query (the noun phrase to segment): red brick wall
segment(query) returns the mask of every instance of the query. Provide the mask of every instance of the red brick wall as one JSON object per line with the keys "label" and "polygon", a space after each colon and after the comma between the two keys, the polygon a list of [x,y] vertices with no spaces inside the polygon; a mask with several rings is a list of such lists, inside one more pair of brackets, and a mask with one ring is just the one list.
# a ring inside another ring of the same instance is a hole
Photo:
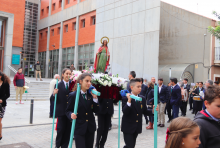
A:
{"label": "red brick wall", "polygon": [[[76,22],[76,18],[72,18],[74,19],[71,19],[67,21],[66,20],[63,24],[63,43],[62,48],[75,46],[75,34],[76,32],[73,28],[73,23]],[[68,32],[65,31],[65,26],[68,25]]]}
{"label": "red brick wall", "polygon": [[[59,32],[58,29],[60,26],[60,24],[56,24],[56,25],[50,27],[50,41],[49,50],[52,50],[59,49],[60,35],[61,34],[57,32]],[[52,31],[54,28],[54,36],[52,35]],[[51,45],[55,45],[55,49],[53,46]]]}
{"label": "red brick wall", "polygon": [[[39,41],[38,52],[41,52],[46,51],[47,47],[47,35],[46,31],[48,31],[48,29],[46,28],[39,31]],[[41,35],[42,33],[42,37]]]}
{"label": "red brick wall", "polygon": [[14,21],[13,38],[13,46],[22,47],[23,47],[23,36],[24,26],[25,8],[25,0],[0,0],[0,11],[8,12],[9,13],[13,13],[14,15]]}
{"label": "red brick wall", "polygon": [[[41,0],[41,6],[40,15],[40,19],[44,19],[42,18],[48,17],[49,13],[49,8],[48,10],[49,4],[49,0]],[[44,11],[44,13],[42,13],[42,8]]]}
{"label": "red brick wall", "polygon": [[[60,1],[62,1],[62,0],[52,0],[52,3],[51,3],[51,15],[52,15],[62,10],[62,8],[60,4]],[[55,4],[55,10],[54,10],[54,6],[53,6]],[[63,0],[64,1],[64,0]]]}
{"label": "red brick wall", "polygon": [[86,1],[84,0],[80,0],[80,2]]}
{"label": "red brick wall", "polygon": [[64,4],[65,3],[64,9],[65,9],[77,4],[77,0],[69,0],[69,4],[68,5],[68,0],[65,0]]}
{"label": "red brick wall", "polygon": [[[91,19],[93,18],[90,18],[96,15],[96,11],[94,11],[89,13],[88,13],[84,15],[80,16],[79,21],[80,21],[79,24],[79,40],[78,44],[81,45],[85,44],[94,43],[95,41],[95,25],[91,25]],[[85,28],[82,28],[82,20],[85,20]]]}

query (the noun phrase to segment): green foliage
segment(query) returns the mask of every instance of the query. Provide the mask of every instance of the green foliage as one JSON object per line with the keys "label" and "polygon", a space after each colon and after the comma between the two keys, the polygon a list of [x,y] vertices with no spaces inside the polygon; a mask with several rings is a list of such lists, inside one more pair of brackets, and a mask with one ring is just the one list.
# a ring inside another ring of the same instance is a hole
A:
{"label": "green foliage", "polygon": [[[208,27],[208,31],[218,39],[220,40],[220,20],[218,23],[218,26],[214,28],[215,27],[210,26]],[[219,19],[220,19],[220,15],[218,14],[216,13],[218,12],[213,11],[213,14]]]}

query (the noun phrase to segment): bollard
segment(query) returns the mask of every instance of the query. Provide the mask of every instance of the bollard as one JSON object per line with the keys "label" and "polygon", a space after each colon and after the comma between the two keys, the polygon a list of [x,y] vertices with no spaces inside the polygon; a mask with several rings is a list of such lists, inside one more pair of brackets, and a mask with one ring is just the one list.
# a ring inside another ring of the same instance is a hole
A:
{"label": "bollard", "polygon": [[33,111],[34,101],[35,100],[31,99],[30,110],[30,124],[33,124]]}

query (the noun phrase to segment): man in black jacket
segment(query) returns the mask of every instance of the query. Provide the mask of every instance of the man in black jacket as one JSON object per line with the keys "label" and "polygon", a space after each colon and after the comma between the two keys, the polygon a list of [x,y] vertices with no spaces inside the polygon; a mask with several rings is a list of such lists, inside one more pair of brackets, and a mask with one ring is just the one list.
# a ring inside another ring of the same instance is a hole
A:
{"label": "man in black jacket", "polygon": [[[185,102],[185,100],[182,100],[182,104],[180,108],[182,113],[182,116],[186,116],[187,106],[188,98]],[[185,78],[183,81],[184,85],[183,88],[187,90],[188,94],[187,92],[188,96],[187,96],[189,99],[189,95],[190,85],[186,83],[188,83],[188,79]]]}
{"label": "man in black jacket", "polygon": [[169,93],[168,94],[168,101],[166,105],[166,108],[168,116],[169,119],[168,119],[167,123],[171,122],[172,118],[172,112],[171,114],[172,106],[170,103],[171,95],[171,83],[168,83],[168,84],[167,88]]}
{"label": "man in black jacket", "polygon": [[111,122],[111,118],[113,114],[114,110],[113,105],[113,99],[109,99],[99,98],[99,105],[100,109],[98,113],[98,127],[97,132],[96,143],[95,147],[98,148],[104,148],[105,143],[107,139],[109,129]]}
{"label": "man in black jacket", "polygon": [[[125,144],[124,148],[134,148],[136,144],[136,139],[139,133],[140,134],[142,131],[142,116],[143,114],[148,115],[152,115],[152,110],[147,110],[146,103],[146,99],[144,98],[145,97],[138,94],[141,92],[141,83],[140,79],[133,79],[130,81],[131,93],[132,94],[127,94],[127,97],[123,97],[122,100],[122,107],[123,115],[122,120],[121,131],[123,132]],[[133,99],[131,99],[130,95],[134,95],[142,98],[142,101],[137,101]],[[158,107],[156,110],[158,111]]]}
{"label": "man in black jacket", "polygon": [[144,82],[143,78],[140,78],[141,82],[141,91],[140,95],[145,96],[146,96],[146,94],[148,90],[148,89],[147,85],[143,84],[143,80]]}
{"label": "man in black jacket", "polygon": [[169,93],[167,87],[168,86],[163,85],[163,78],[159,78],[158,81],[158,90],[159,96],[158,94],[159,98],[158,96],[159,105],[158,120],[158,126],[163,127],[164,127],[165,121],[165,116],[164,112],[165,110],[166,104],[168,101],[168,97]]}
{"label": "man in black jacket", "polygon": [[[203,102],[202,98],[200,96],[201,100],[199,101],[195,101],[194,99],[194,105],[195,107],[194,106],[195,114],[196,116],[197,112],[202,110]],[[193,93],[194,96],[199,96],[200,92],[204,90],[203,86],[203,82],[199,82],[199,86]]]}
{"label": "man in black jacket", "polygon": [[205,94],[204,103],[206,107],[206,110],[200,111],[195,117],[194,121],[199,125],[200,129],[200,139],[201,143],[199,147],[200,148],[219,148],[220,146],[220,94],[220,87],[218,86],[209,86],[206,90]]}
{"label": "man in black jacket", "polygon": [[[132,71],[130,72],[128,78],[129,76],[129,80],[131,80],[135,78],[136,76],[136,75],[135,71]],[[127,84],[127,89],[130,93],[131,92],[130,83],[129,81]]]}

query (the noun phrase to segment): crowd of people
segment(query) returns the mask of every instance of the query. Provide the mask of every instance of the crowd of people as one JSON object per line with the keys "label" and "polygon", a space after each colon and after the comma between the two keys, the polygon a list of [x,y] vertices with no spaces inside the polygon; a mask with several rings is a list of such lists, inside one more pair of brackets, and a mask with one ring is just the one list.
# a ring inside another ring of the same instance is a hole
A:
{"label": "crowd of people", "polygon": [[[154,117],[154,88],[158,86],[158,106],[155,108],[158,113],[158,126],[162,128],[165,127],[165,117],[167,113],[169,119],[168,122],[171,122],[167,130],[165,148],[220,148],[220,88],[217,83],[215,86],[211,80],[207,80],[204,88],[202,82],[197,83],[191,89],[187,79],[185,79],[179,83],[176,78],[171,78],[170,82],[167,86],[163,84],[163,79],[159,77],[158,84],[153,76],[146,86],[146,81],[140,78],[136,78],[136,73],[132,70],[129,74],[129,80],[127,87],[128,93],[122,97],[122,111],[123,113],[121,127],[125,144],[124,148],[135,148],[137,136],[142,133],[142,116],[145,116],[146,122],[150,124],[145,128],[148,130],[153,129]],[[50,97],[51,103],[50,116],[52,118],[55,95],[57,95],[57,98],[55,114],[57,118],[57,125],[56,148],[67,148],[69,143],[72,120],[77,118],[74,135],[76,148],[93,148],[94,140],[96,148],[104,148],[108,137],[108,130],[111,123],[111,118],[114,112],[112,99],[104,99],[98,97],[90,91],[96,88],[91,85],[92,76],[88,73],[81,74],[77,80],[77,83],[80,83],[81,87],[77,114],[73,114],[76,96],[76,85],[71,91],[69,88],[71,83],[70,78],[73,72],[66,67],[62,72],[61,80],[58,84],[58,89],[55,88],[56,83],[56,79],[60,79],[60,76],[56,74],[50,84]],[[7,103],[6,101],[10,96],[10,78],[0,71],[0,141],[2,138],[2,121],[6,108]],[[18,87],[22,87],[25,83],[24,77],[22,75],[22,69],[19,69],[17,74],[13,81],[17,91]],[[196,117],[192,120],[186,117],[187,107],[188,101],[190,107],[189,109]],[[94,113],[98,116],[98,126],[96,140],[95,139],[96,125]],[[142,98],[142,101],[136,101],[130,97],[133,95]],[[179,117],[179,110],[180,110],[183,117]]]}

